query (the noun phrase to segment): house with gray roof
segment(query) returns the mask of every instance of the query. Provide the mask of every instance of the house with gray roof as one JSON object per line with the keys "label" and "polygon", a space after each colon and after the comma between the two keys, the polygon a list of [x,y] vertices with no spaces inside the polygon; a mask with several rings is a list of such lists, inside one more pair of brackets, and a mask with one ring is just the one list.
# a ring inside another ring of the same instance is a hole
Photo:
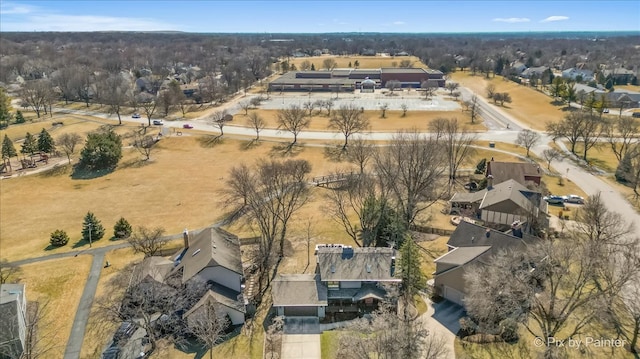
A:
{"label": "house with gray roof", "polygon": [[433,287],[435,294],[455,303],[464,306],[464,299],[467,293],[464,277],[465,272],[475,263],[483,265],[491,265],[491,256],[501,251],[516,251],[524,249],[528,245],[534,244],[539,239],[522,232],[519,226],[515,225],[506,233],[463,221],[459,224],[447,243],[449,251],[445,254],[434,260],[436,267],[434,274]]}
{"label": "house with gray roof", "polygon": [[27,318],[27,304],[24,284],[0,284],[0,358],[20,358],[25,349]]}
{"label": "house with gray roof", "polygon": [[494,226],[508,226],[517,221],[522,222],[528,222],[535,218],[546,227],[547,203],[543,200],[541,193],[527,188],[516,181],[511,179],[494,186],[489,177],[487,189],[473,193],[455,193],[450,200],[450,213],[480,219],[486,224]]}
{"label": "house with gray roof", "polygon": [[588,82],[594,80],[594,72],[587,69],[569,68],[562,71],[562,78],[567,79],[574,81],[581,79],[581,82]]}
{"label": "house with gray roof", "polygon": [[537,67],[531,67],[526,69],[522,72],[520,76],[523,78],[530,78],[535,77],[540,78],[543,74],[545,71],[549,70],[549,67],[545,66],[541,66]]}
{"label": "house with gray roof", "polygon": [[246,308],[242,301],[238,299],[238,293],[223,286],[213,284],[210,288],[196,304],[182,316],[189,322],[201,314],[201,312],[211,306],[215,311],[217,315],[221,318],[226,316],[232,325],[240,325],[245,322]]}
{"label": "house with gray roof", "polygon": [[316,252],[316,271],[314,275],[281,275],[274,281],[272,290],[273,304],[278,314],[288,316],[317,316],[321,318],[327,316],[333,316],[337,313],[346,313],[359,314],[375,310],[379,302],[385,298],[386,294],[385,285],[398,285],[402,280],[396,277],[395,259],[395,250],[391,248],[370,247],[356,248],[344,245],[335,245],[331,246],[318,246]]}

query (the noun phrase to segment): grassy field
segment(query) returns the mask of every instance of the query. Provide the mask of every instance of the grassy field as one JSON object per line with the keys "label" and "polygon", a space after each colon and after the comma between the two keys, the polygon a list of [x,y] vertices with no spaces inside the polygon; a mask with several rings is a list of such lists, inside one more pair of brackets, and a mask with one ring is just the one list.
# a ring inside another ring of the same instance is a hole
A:
{"label": "grassy field", "polygon": [[25,290],[28,301],[36,301],[45,306],[43,311],[44,315],[40,328],[40,338],[45,347],[53,346],[53,350],[44,356],[48,358],[62,358],[71,330],[72,325],[92,260],[92,256],[83,255],[73,258],[61,259],[26,265],[22,266],[21,283],[25,283]]}
{"label": "grassy field", "polygon": [[[2,180],[0,214],[2,218],[1,249],[2,257],[12,260],[74,250],[80,247],[86,247],[86,243],[80,242],[82,220],[87,211],[93,211],[106,229],[105,238],[95,242],[94,246],[108,245],[114,223],[123,215],[133,225],[162,226],[170,233],[179,233],[185,228],[200,228],[216,222],[225,212],[225,208],[221,207],[219,191],[223,189],[226,174],[233,166],[243,162],[252,164],[261,158],[282,158],[282,144],[263,143],[249,149],[245,141],[227,140],[211,148],[204,146],[198,137],[167,137],[158,144],[149,161],[140,161],[141,155],[132,149],[125,149],[125,154],[116,171],[101,177],[86,180],[72,179],[68,167],[42,174]],[[287,156],[295,158],[306,159],[313,163],[312,176],[331,173],[339,164],[326,159],[322,148],[305,148],[299,147]],[[64,229],[72,239],[67,246],[47,251],[49,235],[56,229]]]}
{"label": "grassy field", "polygon": [[468,88],[486,100],[486,87],[489,83],[496,85],[496,92],[508,92],[512,98],[512,103],[506,104],[504,110],[525,125],[537,130],[544,130],[547,122],[556,122],[562,119],[566,114],[562,106],[556,106],[552,104],[553,99],[546,95],[532,88],[515,83],[511,81],[506,81],[500,76],[493,77],[488,79],[481,75],[472,76],[470,72],[456,72],[451,75],[451,79]]}
{"label": "grassy field", "polygon": [[322,333],[320,337],[321,351],[321,359],[336,359],[336,357],[338,346],[337,344],[341,333],[342,332],[334,330],[332,331],[326,331]]}
{"label": "grassy field", "polygon": [[[475,132],[482,132],[486,131],[486,127],[481,123],[471,124],[468,112],[456,111],[408,111],[403,118],[402,111],[386,111],[386,118],[381,118],[381,111],[364,111],[364,116],[369,119],[371,132],[386,132],[404,129],[417,128],[426,131],[430,122],[437,118],[457,118],[460,124],[468,128],[468,130]],[[326,110],[323,110],[321,115],[315,113],[311,120],[309,130],[317,130],[336,131],[329,128],[329,122],[330,118],[326,115]],[[278,128],[277,120],[278,110],[250,110],[249,113],[256,111],[264,118],[267,128]],[[234,125],[247,126],[247,116],[242,113],[234,116]]]}
{"label": "grassy field", "polygon": [[384,67],[394,67],[395,62],[397,67],[401,61],[406,60],[413,62],[413,67],[428,67],[422,63],[418,57],[414,56],[387,57],[377,56],[334,56],[328,55],[326,56],[291,58],[290,63],[295,64],[298,69],[303,61],[308,61],[313,64],[316,70],[322,70],[323,62],[326,59],[331,58],[335,60],[337,64],[336,68],[348,68],[350,62],[353,68],[355,68],[355,63],[357,60],[361,69],[372,69]]}

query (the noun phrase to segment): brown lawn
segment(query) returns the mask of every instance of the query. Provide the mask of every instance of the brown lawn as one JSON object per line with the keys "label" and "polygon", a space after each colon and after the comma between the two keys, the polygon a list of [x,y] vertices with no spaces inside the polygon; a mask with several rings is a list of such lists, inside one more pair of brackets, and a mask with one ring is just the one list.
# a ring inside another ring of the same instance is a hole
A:
{"label": "brown lawn", "polygon": [[[470,118],[468,112],[456,111],[407,111],[406,115],[402,117],[402,111],[386,111],[385,118],[381,118],[381,111],[366,111],[363,114],[369,119],[371,132],[384,132],[415,128],[426,131],[430,122],[437,118],[457,118],[460,123],[471,131],[476,132],[482,132],[486,131],[486,127],[481,123],[471,124]],[[316,110],[310,121],[309,130],[315,130],[338,131],[329,128],[329,120],[330,120],[325,109],[320,115]],[[267,128],[278,128],[277,120],[278,110],[250,110],[249,113],[254,111],[259,113],[265,120]],[[250,127],[247,123],[248,117],[242,113],[235,116],[233,121],[234,125]]]}
{"label": "brown lawn", "polygon": [[21,283],[25,284],[26,297],[28,301],[36,301],[45,306],[40,337],[46,348],[52,343],[54,347],[52,351],[46,353],[45,357],[52,358],[62,358],[65,350],[75,315],[86,280],[86,276],[91,264],[92,256],[82,255],[78,257],[54,260],[22,266]]}
{"label": "brown lawn", "polygon": [[299,69],[301,62],[308,61],[313,64],[316,70],[323,70],[323,62],[325,59],[332,58],[337,62],[337,68],[348,68],[350,62],[353,68],[355,68],[355,62],[359,61],[359,68],[366,69],[374,69],[384,67],[394,67],[395,62],[398,67],[401,61],[406,60],[413,62],[413,67],[421,67],[426,68],[427,66],[422,63],[418,57],[414,56],[385,57],[379,56],[337,56],[327,55],[327,56],[292,58],[289,61]]}
{"label": "brown lawn", "polygon": [[[2,220],[2,238],[1,249],[2,257],[12,260],[74,250],[73,246],[79,241],[83,218],[87,211],[93,211],[106,229],[105,238],[95,242],[95,246],[109,245],[114,223],[123,215],[133,225],[162,226],[170,233],[179,233],[185,228],[199,228],[210,225],[220,219],[226,211],[220,204],[220,190],[224,188],[225,177],[232,166],[242,163],[253,164],[261,158],[282,158],[282,144],[263,143],[248,149],[246,141],[225,140],[220,144],[210,148],[204,146],[197,136],[166,137],[161,141],[148,162],[141,161],[141,155],[132,149],[124,149],[125,154],[116,171],[98,178],[83,180],[70,178],[70,169],[10,179],[1,181],[0,216]],[[311,147],[297,147],[287,156],[309,160],[313,165],[312,176],[331,173],[338,164],[325,159],[323,148]],[[72,240],[67,246],[49,251],[44,250],[48,245],[49,235],[56,229],[66,230]]]}
{"label": "brown lawn", "polygon": [[501,108],[525,125],[537,130],[544,130],[547,123],[561,120],[566,114],[562,107],[553,105],[553,99],[546,95],[532,88],[515,83],[511,81],[505,81],[502,77],[498,76],[487,79],[481,75],[473,76],[468,72],[456,72],[451,75],[451,79],[470,89],[486,100],[486,86],[490,83],[496,85],[496,92],[508,92],[512,98],[512,103],[505,103],[505,107]]}

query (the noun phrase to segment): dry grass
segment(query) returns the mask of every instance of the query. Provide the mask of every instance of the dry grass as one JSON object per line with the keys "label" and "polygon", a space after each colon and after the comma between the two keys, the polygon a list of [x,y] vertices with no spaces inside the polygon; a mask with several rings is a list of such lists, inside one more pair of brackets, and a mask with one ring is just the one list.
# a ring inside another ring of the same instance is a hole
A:
{"label": "dry grass", "polygon": [[47,303],[40,335],[46,343],[50,341],[56,345],[52,352],[48,352],[46,356],[50,358],[62,358],[64,352],[79,303],[86,279],[92,260],[91,256],[83,255],[78,257],[54,260],[22,266],[21,282],[25,284],[27,301],[37,301],[42,304]]}
{"label": "dry grass", "polygon": [[90,315],[81,352],[81,358],[100,358],[103,350],[117,328],[119,324],[103,321],[98,314],[98,306],[96,302],[105,292],[122,291],[124,288],[115,288],[108,282],[121,272],[128,265],[143,258],[143,255],[134,253],[129,247],[108,252],[105,257],[105,261],[109,261],[110,267],[102,269]]}
{"label": "dry grass", "polygon": [[[599,143],[587,151],[587,159],[590,164],[610,173],[615,173],[616,169],[618,165],[618,161],[613,152],[609,143]],[[582,158],[582,154],[584,150],[584,145],[581,143],[577,143],[575,150],[579,157]],[[570,149],[570,144],[567,142],[565,142],[565,146]]]}
{"label": "dry grass", "polygon": [[427,253],[421,251],[422,255],[422,263],[421,267],[422,271],[428,278],[432,278],[435,271],[436,267],[434,260],[447,252],[447,247],[446,243],[448,242],[449,238],[448,236],[440,236],[434,240],[428,241],[423,241],[418,243]]}
{"label": "dry grass", "polygon": [[[73,245],[79,241],[83,217],[89,211],[93,211],[106,229],[105,238],[95,242],[94,246],[108,245],[114,223],[123,215],[133,225],[162,226],[170,233],[177,233],[186,228],[200,228],[210,225],[220,219],[226,211],[220,204],[219,191],[225,187],[225,177],[232,166],[245,162],[251,165],[261,158],[282,158],[282,144],[263,143],[247,149],[248,142],[227,140],[208,149],[198,137],[167,137],[162,140],[148,162],[142,162],[138,153],[131,149],[125,149],[125,155],[116,171],[98,178],[83,180],[74,180],[69,177],[69,172],[60,171],[54,175],[43,174],[3,180],[0,201],[0,216],[2,220],[2,257],[12,260],[74,250]],[[338,165],[324,158],[324,149],[296,147],[286,156],[308,160],[313,163],[312,176],[330,173]],[[69,245],[50,251],[43,250],[48,246],[49,235],[56,229],[66,230],[71,239]]]}
{"label": "dry grass", "polygon": [[502,77],[498,76],[488,79],[481,75],[473,76],[468,72],[458,72],[451,74],[451,79],[470,89],[486,100],[486,86],[490,83],[496,85],[496,92],[507,92],[511,95],[513,102],[501,108],[525,125],[537,130],[544,130],[548,122],[556,122],[562,119],[566,114],[562,107],[553,105],[553,99],[546,95],[532,88],[515,83],[511,81],[505,81]]}
{"label": "dry grass", "polygon": [[355,62],[359,61],[359,68],[364,69],[372,69],[384,67],[393,67],[394,61],[398,66],[402,60],[407,60],[413,62],[413,67],[419,67],[426,68],[427,66],[421,62],[419,58],[415,56],[385,57],[378,56],[335,56],[329,55],[325,56],[294,58],[290,59],[290,63],[295,64],[298,69],[303,61],[308,61],[313,64],[316,70],[323,70],[323,61],[326,59],[331,58],[335,59],[338,68],[348,68],[350,62],[353,68],[355,68]]}
{"label": "dry grass", "polygon": [[[386,118],[381,118],[381,111],[364,111],[364,116],[369,119],[371,132],[384,132],[415,128],[421,129],[426,131],[430,122],[437,118],[456,118],[471,131],[476,132],[482,132],[486,131],[486,127],[481,123],[471,124],[470,118],[468,112],[456,111],[407,111],[406,116],[402,117],[402,111],[386,111]],[[336,131],[329,129],[329,118],[326,114],[326,110],[322,110],[322,114],[318,114],[317,109],[311,119],[309,130],[319,130]],[[277,120],[278,110],[250,110],[249,114],[254,111],[258,112],[265,120],[267,128],[278,128]],[[244,126],[246,126],[247,116],[242,113],[234,116],[234,124]]]}
{"label": "dry grass", "polygon": [[640,86],[630,85],[616,85],[615,88],[617,90],[625,90],[635,92],[640,92]]}

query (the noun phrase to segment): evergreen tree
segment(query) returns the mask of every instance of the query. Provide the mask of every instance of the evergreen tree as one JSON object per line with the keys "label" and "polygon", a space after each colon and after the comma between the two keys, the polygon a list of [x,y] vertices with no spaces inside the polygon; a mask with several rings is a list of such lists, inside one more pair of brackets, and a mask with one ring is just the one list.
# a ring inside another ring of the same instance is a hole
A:
{"label": "evergreen tree", "polygon": [[310,70],[313,71],[317,70],[315,68],[315,66],[312,62]]}
{"label": "evergreen tree", "polygon": [[[96,241],[102,238],[105,234],[105,230],[101,223],[95,216],[92,212],[88,212],[84,219],[82,233],[82,239],[86,241],[92,243],[90,242]],[[91,235],[88,234],[91,233]]]}
{"label": "evergreen tree", "polygon": [[33,135],[28,132],[27,131],[23,144],[22,144],[20,152],[25,155],[27,155],[27,154],[32,158],[34,154],[38,151],[38,144],[36,139]]}
{"label": "evergreen tree", "polygon": [[131,235],[132,231],[132,228],[130,224],[125,218],[121,217],[116,223],[114,226],[114,238],[120,239],[127,238]]}
{"label": "evergreen tree", "polygon": [[55,147],[55,143],[53,139],[49,133],[43,128],[38,137],[37,144],[38,150],[45,153],[50,153],[54,151]]}
{"label": "evergreen tree", "polygon": [[66,232],[62,230],[55,230],[52,234],[51,232],[50,240],[50,244],[57,247],[66,245],[69,241],[69,238]]}
{"label": "evergreen tree", "polygon": [[631,182],[632,178],[632,167],[631,156],[635,155],[634,151],[628,151],[619,163],[616,169],[615,177],[618,182]]}
{"label": "evergreen tree", "polygon": [[107,130],[89,134],[87,138],[85,146],[81,152],[81,157],[78,165],[79,168],[91,171],[108,170],[115,168],[122,155],[122,144],[121,137],[110,129]]}
{"label": "evergreen tree", "polygon": [[415,243],[412,238],[407,238],[400,249],[400,273],[402,280],[403,289],[402,290],[406,298],[411,298],[421,290],[426,289],[426,277],[421,270],[421,266],[422,258]]}
{"label": "evergreen tree", "polygon": [[10,97],[6,95],[4,88],[0,88],[0,129],[8,127],[10,121],[12,117],[11,108],[11,101]]}
{"label": "evergreen tree", "polygon": [[17,124],[21,124],[26,122],[26,121],[21,111],[19,109],[16,113],[15,118],[15,123]]}
{"label": "evergreen tree", "polygon": [[10,158],[18,155],[12,141],[9,138],[5,133],[5,135],[3,139],[1,151],[3,161],[7,167],[11,168],[10,162]]}

